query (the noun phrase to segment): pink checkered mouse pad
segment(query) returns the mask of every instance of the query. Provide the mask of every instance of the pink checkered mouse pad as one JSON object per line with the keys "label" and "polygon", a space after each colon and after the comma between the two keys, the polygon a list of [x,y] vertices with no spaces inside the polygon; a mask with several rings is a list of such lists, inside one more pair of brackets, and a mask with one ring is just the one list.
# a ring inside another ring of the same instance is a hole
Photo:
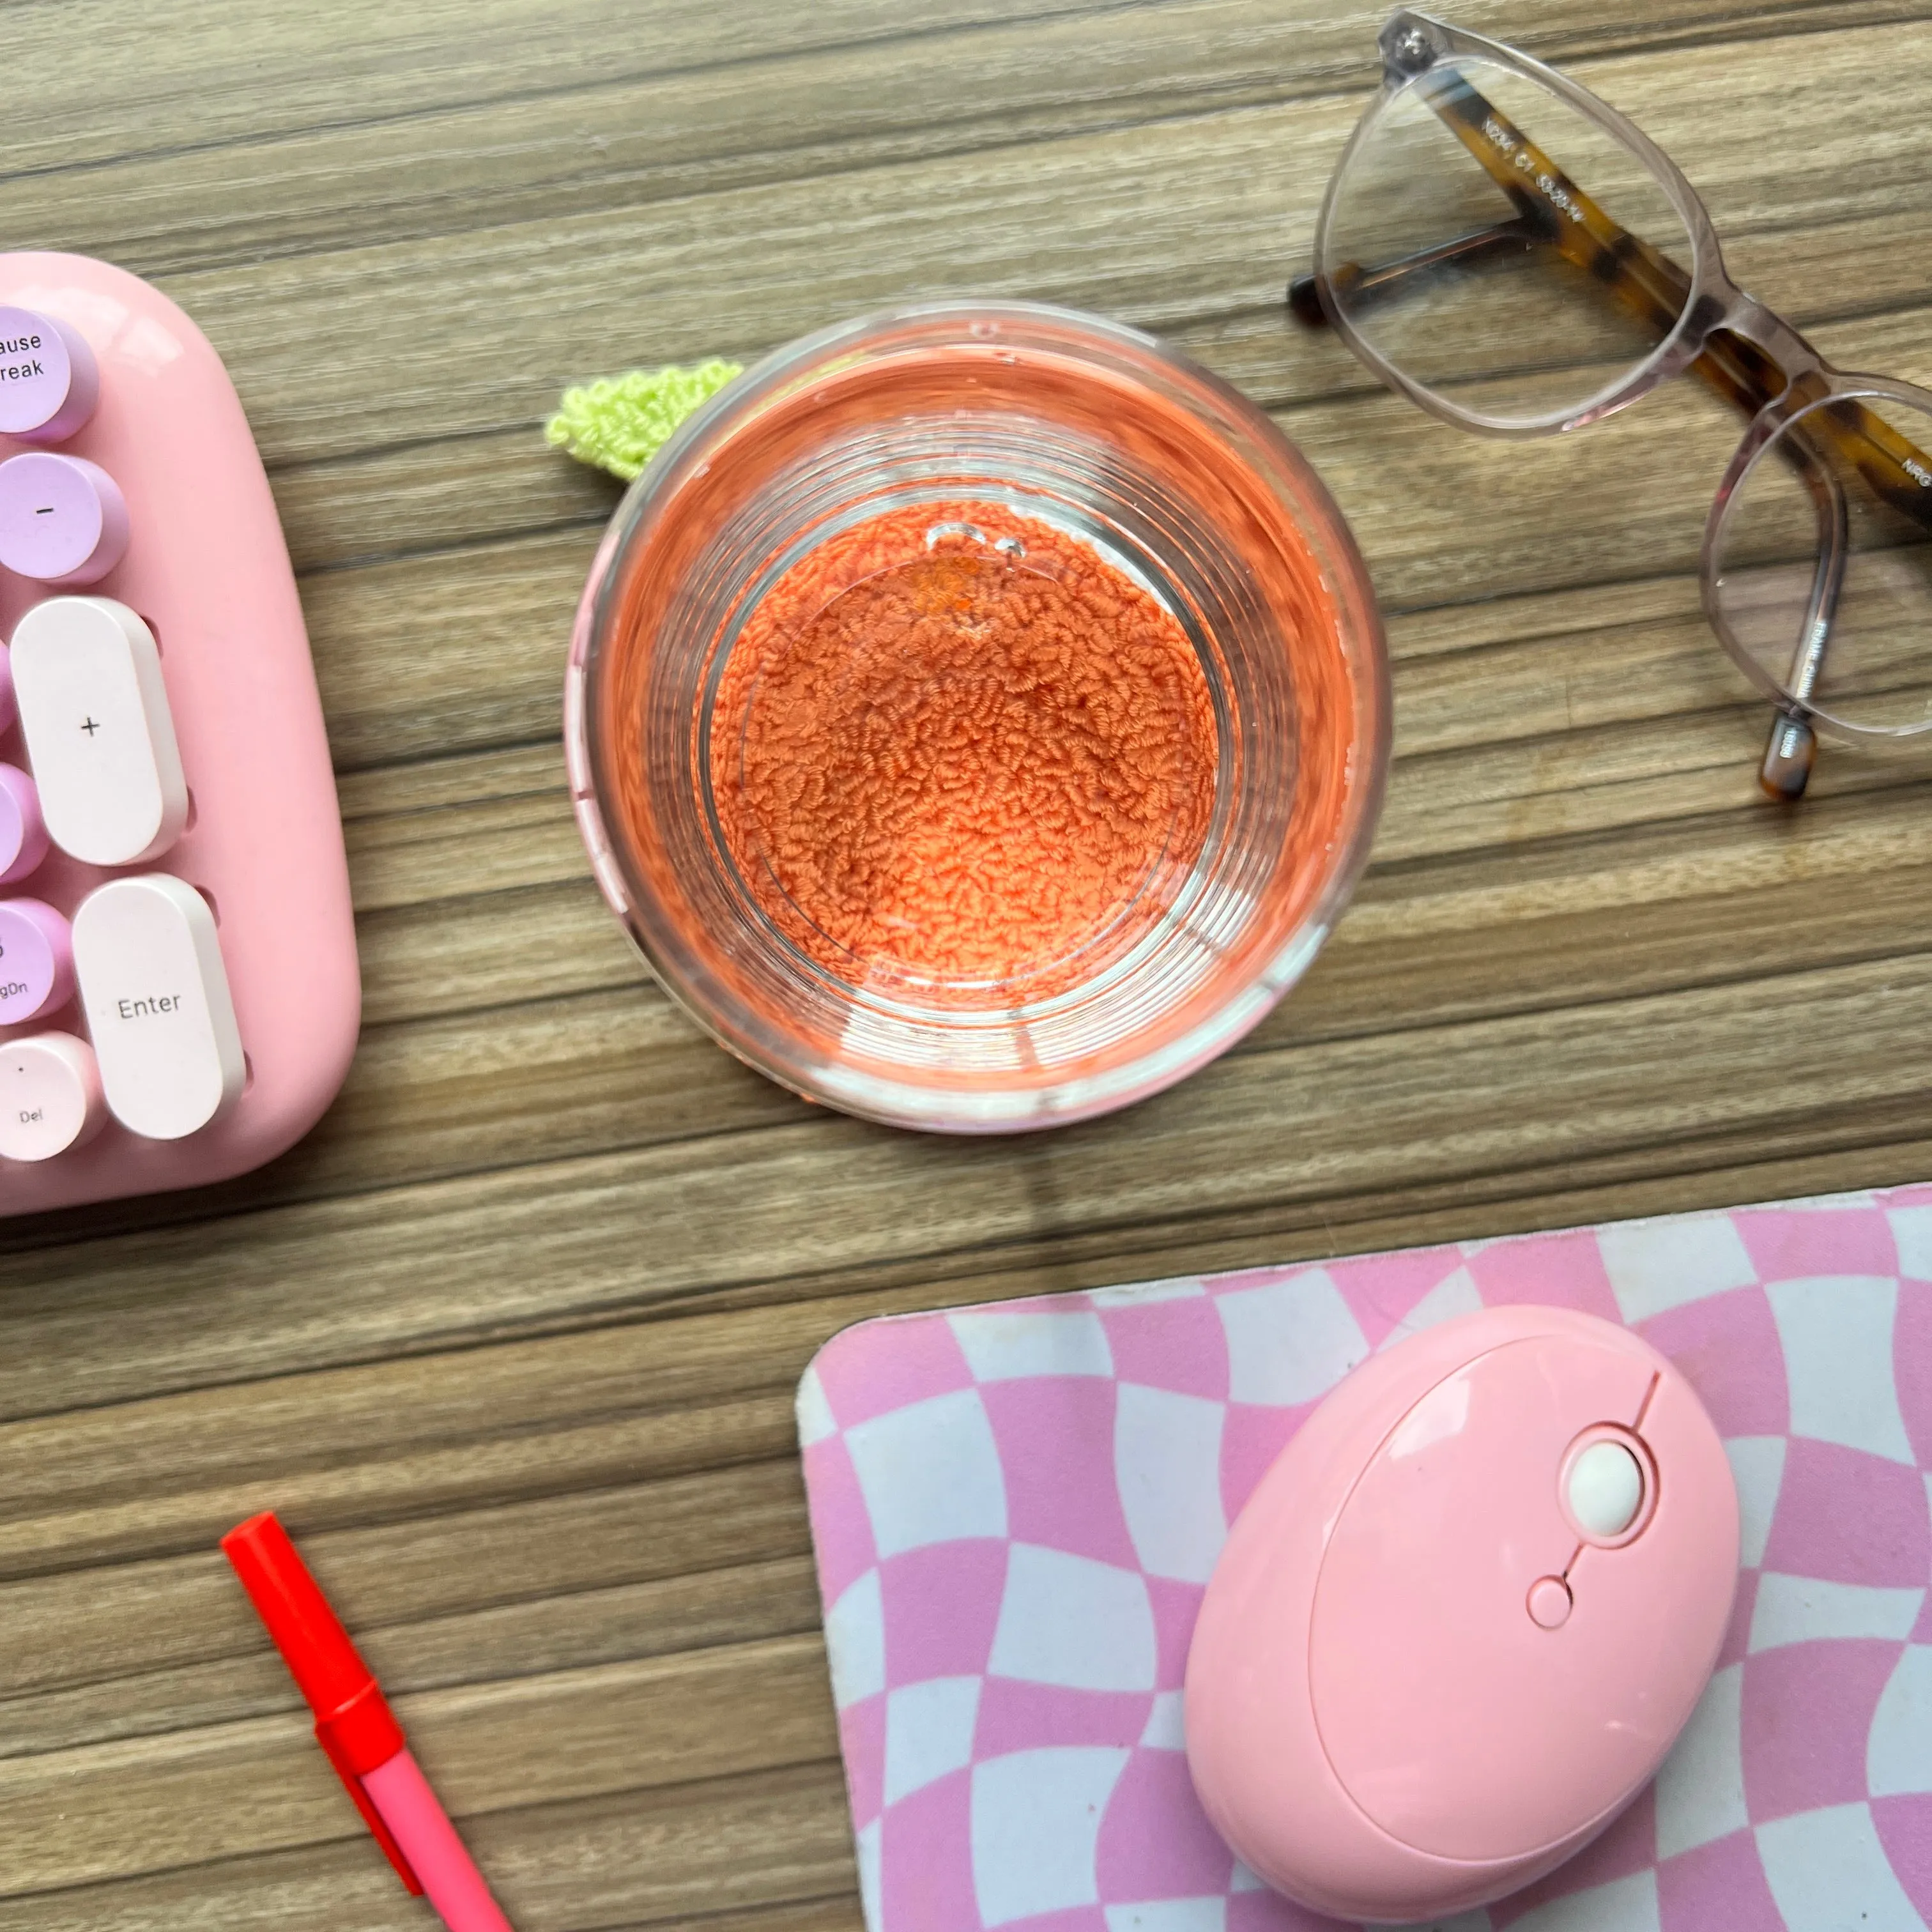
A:
{"label": "pink checkered mouse pad", "polygon": [[1454,1922],[1456,1932],[1905,1932],[1932,1913],[1932,1185],[1907,1190],[1101,1291],[862,1324],[828,1342],[801,1382],[797,1410],[868,1932],[1305,1932],[1331,1925],[1259,1888],[1209,1828],[1192,1795],[1183,1750],[1180,1688],[1192,1621],[1229,1521],[1301,1420],[1349,1367],[1405,1334],[1477,1306],[1522,1300],[1565,1304],[1631,1324],[1679,1364],[1725,1437],[1743,1502],[1744,1565],[1732,1630],[1711,1688],[1654,1784],[1595,1846],[1528,1892]]}

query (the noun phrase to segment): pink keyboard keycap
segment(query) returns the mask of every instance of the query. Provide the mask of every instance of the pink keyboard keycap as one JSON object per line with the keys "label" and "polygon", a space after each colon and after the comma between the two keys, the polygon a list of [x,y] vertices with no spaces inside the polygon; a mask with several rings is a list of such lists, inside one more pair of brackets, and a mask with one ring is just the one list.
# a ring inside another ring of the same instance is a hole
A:
{"label": "pink keyboard keycap", "polygon": [[122,490],[104,469],[84,458],[34,450],[0,462],[0,566],[27,578],[61,587],[80,586],[97,581],[118,564],[126,552],[130,529]]}
{"label": "pink keyboard keycap", "polygon": [[52,907],[32,898],[0,901],[0,1027],[20,1024],[64,1004],[71,997],[74,986],[71,932],[68,920]]}
{"label": "pink keyboard keycap", "polygon": [[91,347],[76,329],[58,320],[20,307],[0,304],[0,434],[38,443],[58,443],[76,433],[90,419],[96,405],[99,387],[98,366]]}
{"label": "pink keyboard keycap", "polygon": [[13,884],[34,872],[46,858],[50,842],[40,806],[38,789],[30,776],[11,764],[0,764],[0,886]]}
{"label": "pink keyboard keycap", "polygon": [[88,1043],[68,1033],[55,1032],[10,1040],[0,1047],[0,1160],[29,1163],[50,1160],[93,1138],[107,1119],[94,1054]]}

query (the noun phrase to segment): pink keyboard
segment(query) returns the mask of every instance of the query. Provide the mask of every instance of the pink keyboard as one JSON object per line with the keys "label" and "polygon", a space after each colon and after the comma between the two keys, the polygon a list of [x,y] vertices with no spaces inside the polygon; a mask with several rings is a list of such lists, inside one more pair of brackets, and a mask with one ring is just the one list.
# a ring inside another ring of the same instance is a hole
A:
{"label": "pink keyboard", "polygon": [[345,1076],[359,1024],[360,991],[347,872],[328,745],[298,594],[269,487],[236,393],[212,346],[177,307],[135,276],[77,256],[0,254],[0,1214],[217,1181],[277,1155],[314,1125]]}

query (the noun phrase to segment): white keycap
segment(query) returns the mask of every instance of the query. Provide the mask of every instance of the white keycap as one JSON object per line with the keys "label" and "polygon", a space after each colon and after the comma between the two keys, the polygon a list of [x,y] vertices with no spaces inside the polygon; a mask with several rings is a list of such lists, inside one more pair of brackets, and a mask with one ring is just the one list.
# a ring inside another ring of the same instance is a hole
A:
{"label": "white keycap", "polygon": [[173,845],[187,822],[188,794],[154,639],[140,616],[112,598],[68,596],[51,598],[30,609],[16,626],[10,652],[15,694],[48,834],[62,850],[88,863],[110,867],[146,862]]}
{"label": "white keycap", "polygon": [[10,1040],[0,1046],[0,1158],[22,1162],[47,1160],[91,1138],[106,1118],[95,1055],[88,1043],[67,1033],[55,1032]]}
{"label": "white keycap", "polygon": [[74,916],[73,939],[76,973],[108,1106],[116,1118],[135,1133],[162,1141],[180,1138],[205,1126],[240,1096],[246,1077],[244,1055],[212,913],[199,892],[172,875],[156,874],[114,880],[93,892]]}

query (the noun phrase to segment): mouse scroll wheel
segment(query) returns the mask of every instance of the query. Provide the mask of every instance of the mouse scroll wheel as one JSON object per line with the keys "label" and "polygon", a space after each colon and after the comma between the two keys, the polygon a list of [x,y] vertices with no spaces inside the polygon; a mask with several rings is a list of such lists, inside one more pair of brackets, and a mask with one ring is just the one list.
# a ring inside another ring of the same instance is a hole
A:
{"label": "mouse scroll wheel", "polygon": [[1577,1456],[1569,1472],[1567,1499],[1573,1520],[1586,1534],[1607,1540],[1621,1537],[1636,1520],[1643,1502],[1644,1474],[1636,1456],[1622,1443],[1604,1439],[1592,1444]]}

